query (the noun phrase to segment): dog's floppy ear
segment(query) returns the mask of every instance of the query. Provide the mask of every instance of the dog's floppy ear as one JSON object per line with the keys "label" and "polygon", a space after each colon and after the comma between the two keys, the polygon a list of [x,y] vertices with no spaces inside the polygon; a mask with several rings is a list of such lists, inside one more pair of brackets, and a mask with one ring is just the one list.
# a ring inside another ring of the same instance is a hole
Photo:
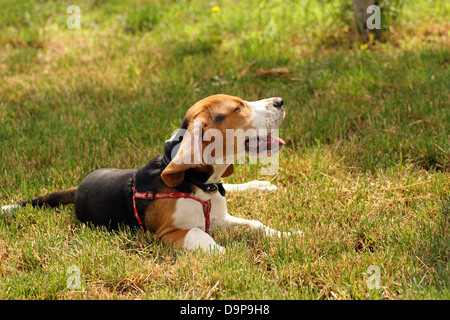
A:
{"label": "dog's floppy ear", "polygon": [[231,166],[230,164],[222,175],[221,177],[227,177],[231,175],[234,171],[234,167],[232,163]]}
{"label": "dog's floppy ear", "polygon": [[162,173],[161,177],[165,184],[170,187],[175,187],[181,184],[184,179],[184,174],[186,170],[204,165],[202,157],[203,151],[203,125],[202,121],[198,120],[189,125],[178,148],[174,148],[172,151],[175,155],[171,157],[172,159]]}

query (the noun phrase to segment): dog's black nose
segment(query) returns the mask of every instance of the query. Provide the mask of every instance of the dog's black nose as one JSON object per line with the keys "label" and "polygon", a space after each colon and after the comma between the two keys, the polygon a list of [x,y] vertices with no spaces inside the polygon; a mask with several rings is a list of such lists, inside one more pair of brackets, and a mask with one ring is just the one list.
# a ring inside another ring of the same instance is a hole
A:
{"label": "dog's black nose", "polygon": [[282,99],[283,98],[275,98],[274,101],[274,107],[279,108],[283,107],[284,103]]}

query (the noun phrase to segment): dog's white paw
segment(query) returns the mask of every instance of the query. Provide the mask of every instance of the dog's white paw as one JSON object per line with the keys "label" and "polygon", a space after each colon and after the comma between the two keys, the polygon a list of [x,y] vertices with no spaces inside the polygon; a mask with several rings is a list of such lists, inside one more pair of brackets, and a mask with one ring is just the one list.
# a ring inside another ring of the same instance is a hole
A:
{"label": "dog's white paw", "polygon": [[274,236],[279,238],[286,237],[302,237],[303,235],[304,234],[300,231],[290,232],[284,232],[278,231],[274,229],[268,228],[270,227],[266,227],[264,228],[266,235],[270,236]]}
{"label": "dog's white paw", "polygon": [[226,251],[225,248],[219,245],[215,244],[208,247],[198,247],[193,251],[203,254],[224,255]]}
{"label": "dog's white paw", "polygon": [[277,190],[277,186],[276,186],[272,184],[268,181],[252,181],[242,184],[245,186],[244,190],[246,191],[253,192],[257,191],[258,192],[274,192]]}
{"label": "dog's white paw", "polygon": [[288,235],[289,236],[302,237],[303,235],[302,231],[295,231],[293,232],[286,232]]}
{"label": "dog's white paw", "polygon": [[211,248],[209,252],[212,252],[214,254],[221,254],[221,255],[225,254],[225,248],[219,245],[217,245],[213,248]]}

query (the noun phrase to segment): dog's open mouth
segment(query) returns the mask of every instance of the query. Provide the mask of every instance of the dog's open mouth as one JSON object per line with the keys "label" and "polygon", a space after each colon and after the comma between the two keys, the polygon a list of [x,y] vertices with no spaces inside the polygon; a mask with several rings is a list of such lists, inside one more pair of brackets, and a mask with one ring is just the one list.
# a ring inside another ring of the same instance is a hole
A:
{"label": "dog's open mouth", "polygon": [[285,145],[285,141],[280,138],[275,136],[270,135],[268,136],[258,136],[250,138],[245,141],[245,147],[246,151],[252,154],[260,154],[264,152],[270,152],[266,155],[270,157],[273,153],[277,152]]}

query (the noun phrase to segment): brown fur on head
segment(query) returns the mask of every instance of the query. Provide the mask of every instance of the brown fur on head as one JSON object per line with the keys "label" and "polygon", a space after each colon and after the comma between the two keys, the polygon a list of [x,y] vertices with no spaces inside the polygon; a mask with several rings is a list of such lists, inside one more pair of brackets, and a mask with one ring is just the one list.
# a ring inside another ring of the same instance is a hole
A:
{"label": "brown fur on head", "polygon": [[[205,132],[212,129],[219,131],[223,140],[223,155],[226,155],[226,150],[233,150],[234,154],[237,152],[237,147],[233,137],[228,142],[226,131],[228,129],[236,130],[239,129],[245,130],[253,128],[252,117],[252,112],[244,101],[238,97],[221,94],[208,97],[197,102],[187,111],[184,119],[187,123],[187,131],[175,156],[162,173],[161,176],[166,185],[173,187],[180,185],[184,178],[184,172],[191,168],[201,168],[207,165],[204,160],[200,155],[200,148],[202,156],[206,147],[215,141],[213,137],[209,142],[202,138]],[[234,169],[232,163],[224,173],[223,177],[231,175]],[[226,148],[233,143],[233,148]]]}

